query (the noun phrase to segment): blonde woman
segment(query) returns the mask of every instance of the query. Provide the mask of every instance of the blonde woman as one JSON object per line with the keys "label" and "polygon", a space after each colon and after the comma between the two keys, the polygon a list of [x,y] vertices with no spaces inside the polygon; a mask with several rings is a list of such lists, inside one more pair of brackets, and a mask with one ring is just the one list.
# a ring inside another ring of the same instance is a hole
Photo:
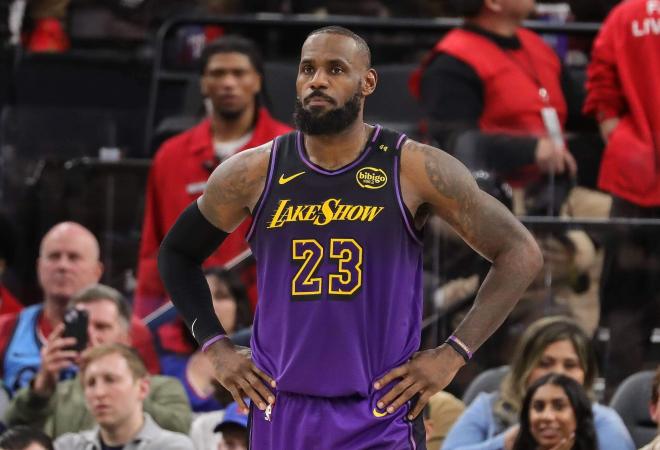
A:
{"label": "blonde woman", "polygon": [[[441,450],[511,450],[519,432],[518,419],[522,402],[528,387],[537,380],[549,373],[559,373],[574,379],[583,386],[586,392],[590,394],[597,372],[596,362],[589,338],[579,325],[572,320],[564,317],[551,317],[536,321],[526,330],[519,343],[511,363],[510,371],[504,379],[498,391],[491,393],[481,393],[469,406],[450,431]],[[634,450],[634,444],[621,419],[613,409],[593,402],[592,409],[599,450]]]}

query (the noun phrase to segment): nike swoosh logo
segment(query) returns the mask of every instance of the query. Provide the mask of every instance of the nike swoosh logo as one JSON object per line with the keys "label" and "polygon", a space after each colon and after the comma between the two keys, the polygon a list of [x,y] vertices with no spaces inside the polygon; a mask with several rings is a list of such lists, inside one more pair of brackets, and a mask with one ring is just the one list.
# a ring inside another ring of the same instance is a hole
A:
{"label": "nike swoosh logo", "polygon": [[387,415],[387,413],[386,411],[381,413],[382,412],[378,412],[378,411],[375,407],[372,412],[374,416],[379,418]]}
{"label": "nike swoosh logo", "polygon": [[304,174],[306,172],[304,171],[297,173],[288,177],[285,177],[284,174],[281,175],[278,182],[279,182],[280,185],[283,185]]}

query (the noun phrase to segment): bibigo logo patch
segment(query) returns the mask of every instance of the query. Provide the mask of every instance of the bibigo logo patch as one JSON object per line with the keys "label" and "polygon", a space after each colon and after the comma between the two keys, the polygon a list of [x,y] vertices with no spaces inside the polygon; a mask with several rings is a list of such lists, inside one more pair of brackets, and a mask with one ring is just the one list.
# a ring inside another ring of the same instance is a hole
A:
{"label": "bibigo logo patch", "polygon": [[364,167],[357,171],[356,176],[356,180],[359,186],[366,189],[377,189],[381,188],[385,186],[387,182],[387,176],[385,172],[381,169],[372,167]]}

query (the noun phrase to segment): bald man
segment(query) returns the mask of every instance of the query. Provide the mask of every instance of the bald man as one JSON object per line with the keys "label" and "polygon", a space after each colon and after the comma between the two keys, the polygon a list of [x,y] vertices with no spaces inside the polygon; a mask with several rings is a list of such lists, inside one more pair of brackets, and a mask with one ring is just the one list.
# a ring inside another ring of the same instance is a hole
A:
{"label": "bald man", "polygon": [[[38,279],[45,298],[42,303],[31,306],[16,314],[6,315],[0,318],[0,337],[1,373],[3,386],[11,393],[28,384],[39,370],[41,362],[41,348],[53,330],[62,320],[69,301],[75,293],[88,286],[98,283],[103,273],[103,265],[100,261],[100,248],[96,238],[86,227],[74,222],[62,222],[51,228],[42,239],[37,264]],[[141,334],[147,331],[142,323],[138,328]],[[135,341],[134,331],[137,327],[133,323],[131,333]],[[152,349],[145,352],[149,355],[153,353]],[[67,377],[67,370],[62,376]]]}

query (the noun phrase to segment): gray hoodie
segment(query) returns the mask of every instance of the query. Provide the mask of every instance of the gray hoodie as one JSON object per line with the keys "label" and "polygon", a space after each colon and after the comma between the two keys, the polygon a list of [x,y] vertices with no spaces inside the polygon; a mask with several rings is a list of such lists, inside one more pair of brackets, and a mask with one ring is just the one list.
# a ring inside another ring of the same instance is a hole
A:
{"label": "gray hoodie", "polygon": [[[142,428],[132,440],[123,447],[124,450],[194,450],[192,442],[188,437],[182,434],[168,431],[161,428],[157,425],[149,415],[144,413],[145,422]],[[54,444],[56,450],[101,450],[100,432],[98,426],[90,430],[77,433],[67,433],[59,437]]]}

